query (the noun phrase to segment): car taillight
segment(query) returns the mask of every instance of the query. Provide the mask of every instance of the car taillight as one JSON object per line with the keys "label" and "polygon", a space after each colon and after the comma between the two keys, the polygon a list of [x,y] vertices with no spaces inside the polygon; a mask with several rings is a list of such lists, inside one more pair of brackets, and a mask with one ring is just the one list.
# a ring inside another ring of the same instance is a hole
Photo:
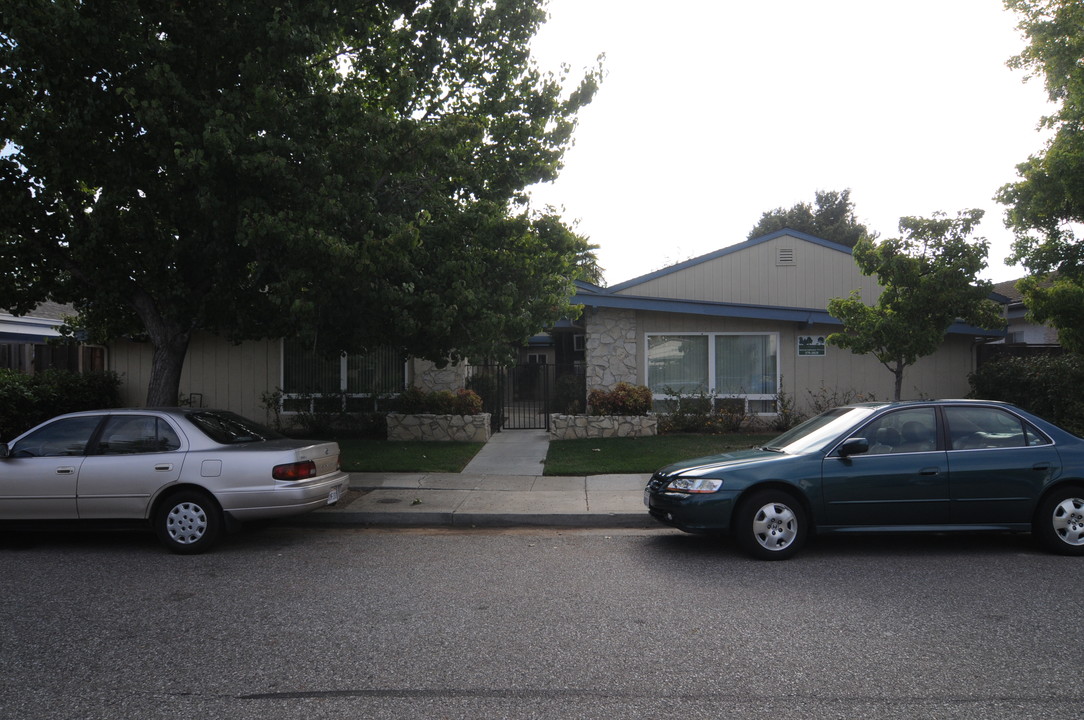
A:
{"label": "car taillight", "polygon": [[311,461],[305,461],[280,465],[273,467],[273,478],[277,480],[284,480],[289,481],[306,479],[317,475],[317,468],[315,462]]}

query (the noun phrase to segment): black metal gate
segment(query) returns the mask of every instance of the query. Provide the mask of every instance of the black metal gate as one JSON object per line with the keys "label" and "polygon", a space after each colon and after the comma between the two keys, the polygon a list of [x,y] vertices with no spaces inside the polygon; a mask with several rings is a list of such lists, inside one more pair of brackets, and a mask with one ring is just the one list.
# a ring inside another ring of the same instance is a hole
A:
{"label": "black metal gate", "polygon": [[571,394],[573,403],[577,394],[584,395],[578,388],[584,387],[582,368],[549,364],[533,363],[513,366],[472,366],[468,387],[482,396],[484,411],[491,413],[491,425],[494,432],[517,429],[549,429],[549,417],[551,412],[569,412],[569,402],[564,396]]}

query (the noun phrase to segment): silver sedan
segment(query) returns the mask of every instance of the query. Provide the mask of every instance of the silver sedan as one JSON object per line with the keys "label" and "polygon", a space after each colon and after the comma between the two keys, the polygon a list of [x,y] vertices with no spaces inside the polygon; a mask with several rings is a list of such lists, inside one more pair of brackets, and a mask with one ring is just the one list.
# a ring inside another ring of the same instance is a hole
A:
{"label": "silver sedan", "polygon": [[348,475],[340,470],[338,443],[288,439],[236,414],[219,410],[179,409],[118,409],[66,414],[49,420],[0,447],[0,520],[132,519],[149,521],[163,543],[177,553],[197,553],[209,549],[221,537],[227,519],[243,521],[299,514],[336,502],[348,490]]}

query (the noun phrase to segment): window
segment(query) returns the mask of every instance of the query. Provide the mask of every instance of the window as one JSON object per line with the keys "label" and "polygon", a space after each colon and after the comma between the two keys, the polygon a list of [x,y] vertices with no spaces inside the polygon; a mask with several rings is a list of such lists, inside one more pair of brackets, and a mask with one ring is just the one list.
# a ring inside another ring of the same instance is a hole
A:
{"label": "window", "polygon": [[184,417],[214,442],[225,445],[252,443],[279,439],[283,437],[278,433],[248,419],[227,411],[201,411],[188,414]]}
{"label": "window", "polygon": [[283,406],[286,411],[315,410],[320,396],[335,396],[331,402],[340,403],[345,399],[348,409],[364,409],[355,400],[395,394],[402,391],[406,383],[405,358],[398,350],[383,348],[367,353],[328,358],[318,353],[310,346],[298,341],[283,340],[283,372],[282,389],[285,396]]}
{"label": "window", "polygon": [[36,457],[79,456],[83,455],[91,436],[101,420],[101,415],[66,418],[54,421],[23,438],[10,448],[10,456],[15,457]]}
{"label": "window", "polygon": [[908,409],[889,413],[872,422],[854,436],[866,438],[870,445],[869,455],[896,453],[925,452],[937,450],[937,427],[935,409],[931,407]]}
{"label": "window", "polygon": [[776,411],[775,405],[778,386],[778,335],[773,333],[750,334],[707,333],[692,335],[663,334],[647,336],[648,385],[657,398],[662,399],[672,395],[711,394],[744,399],[751,413],[772,413]]}
{"label": "window", "polygon": [[964,450],[994,448],[1009,448],[1051,444],[1051,441],[1030,424],[1013,414],[999,408],[989,407],[950,407],[944,408],[952,450]]}
{"label": "window", "polygon": [[179,437],[166,421],[153,416],[133,415],[116,415],[109,418],[102,433],[98,446],[98,452],[105,455],[151,453],[174,451],[180,448]]}

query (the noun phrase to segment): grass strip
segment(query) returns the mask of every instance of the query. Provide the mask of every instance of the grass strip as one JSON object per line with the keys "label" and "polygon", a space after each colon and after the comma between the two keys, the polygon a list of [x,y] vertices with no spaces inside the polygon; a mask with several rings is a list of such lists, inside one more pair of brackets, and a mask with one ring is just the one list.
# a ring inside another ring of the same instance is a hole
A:
{"label": "grass strip", "polygon": [[650,473],[663,466],[681,460],[717,454],[760,445],[775,437],[778,433],[759,434],[743,433],[722,435],[677,434],[638,438],[610,438],[554,441],[550,443],[543,474],[550,476],[641,473]]}
{"label": "grass strip", "polygon": [[452,442],[391,442],[380,439],[348,439],[338,439],[341,450],[341,462],[343,470],[350,472],[460,472],[482,447],[484,443]]}

